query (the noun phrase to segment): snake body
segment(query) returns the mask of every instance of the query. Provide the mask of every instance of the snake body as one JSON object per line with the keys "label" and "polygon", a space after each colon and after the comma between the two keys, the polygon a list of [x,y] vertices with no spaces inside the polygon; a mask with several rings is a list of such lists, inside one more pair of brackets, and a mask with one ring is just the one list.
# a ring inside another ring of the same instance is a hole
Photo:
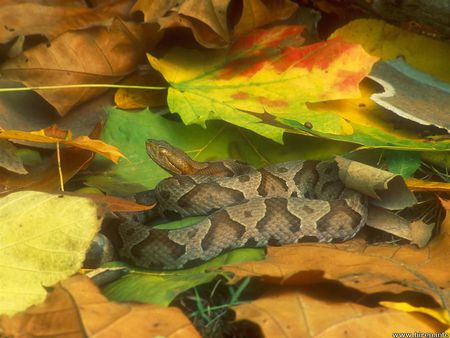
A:
{"label": "snake body", "polygon": [[148,140],[147,152],[154,161],[174,175],[160,182],[155,189],[158,213],[170,218],[178,218],[195,215],[209,215],[204,219],[189,227],[171,230],[156,229],[133,221],[123,222],[118,229],[120,241],[119,255],[138,266],[149,268],[172,269],[194,266],[211,259],[228,250],[244,247],[263,247],[267,245],[280,245],[312,240],[321,242],[342,241],[352,238],[367,221],[367,200],[365,196],[344,186],[338,175],[338,167],[335,161],[292,161],[273,165],[260,169],[255,169],[241,162],[231,161],[208,162],[202,163],[194,161],[181,151],[161,141]]}

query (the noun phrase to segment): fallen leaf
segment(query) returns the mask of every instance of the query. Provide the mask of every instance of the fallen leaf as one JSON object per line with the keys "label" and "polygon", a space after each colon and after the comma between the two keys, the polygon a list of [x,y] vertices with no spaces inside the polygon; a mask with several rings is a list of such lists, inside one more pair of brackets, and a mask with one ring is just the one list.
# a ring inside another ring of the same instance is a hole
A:
{"label": "fallen leaf", "polygon": [[264,258],[264,252],[262,249],[250,248],[243,248],[219,256],[214,259],[196,267],[187,269],[171,271],[153,271],[129,266],[124,263],[120,262],[109,263],[108,266],[115,267],[124,267],[128,268],[130,272],[122,278],[107,285],[103,290],[106,296],[111,300],[123,302],[129,302],[131,301],[155,304],[167,306],[181,293],[188,290],[203,284],[211,282],[219,276],[227,277],[219,267],[229,264],[252,260],[259,260]]}
{"label": "fallen leaf", "polygon": [[405,312],[417,312],[426,314],[436,319],[442,323],[450,326],[450,316],[448,310],[440,308],[436,309],[427,308],[423,307],[417,307],[405,302],[397,302],[383,301],[379,304],[388,308],[394,309]]}
{"label": "fallen leaf", "polygon": [[115,16],[124,17],[127,13],[131,5],[131,0],[122,0],[110,1],[98,7],[92,8],[70,5],[66,6],[54,4],[39,3],[35,1],[25,1],[7,0],[1,2],[0,9],[0,21],[4,25],[0,31],[0,43],[5,43],[17,36],[24,36],[34,34],[40,34],[45,36],[51,41],[61,34],[67,31],[80,30],[95,26],[109,26],[112,22]]}
{"label": "fallen leaf", "polygon": [[133,337],[166,337],[170,338],[185,337],[201,337],[190,322],[179,309],[174,307],[166,308],[155,305],[119,304],[110,302],[101,294],[99,289],[85,276],[79,275],[60,282],[48,296],[45,303],[31,307],[26,312],[18,314],[11,318],[0,316],[0,326],[4,335],[12,337],[47,336],[59,337],[66,336],[82,337],[87,336],[94,336],[100,338],[130,336],[131,331]]}
{"label": "fallen leaf", "polygon": [[[54,144],[57,143],[68,145],[98,153],[116,163],[117,163],[120,158],[125,156],[119,151],[118,148],[107,144],[100,140],[92,139],[87,136],[80,136],[74,139],[66,139],[65,134],[61,134],[56,135],[54,130],[50,136],[46,135],[46,129],[41,130],[28,132],[16,130],[0,130],[0,139],[17,139],[35,142],[50,143]],[[58,137],[63,135],[63,139]]]}
{"label": "fallen leaf", "polygon": [[103,209],[108,212],[135,212],[144,211],[152,209],[156,205],[147,205],[139,204],[130,200],[125,199],[113,196],[94,194],[79,193],[63,192],[64,195],[76,196],[88,198],[94,201],[97,205]]}
{"label": "fallen leaf", "polygon": [[[60,189],[60,180],[56,153],[52,156],[44,160],[41,164],[29,167],[29,174],[25,175],[17,175],[0,169],[0,195],[20,190],[34,190],[46,192],[58,192]],[[71,179],[77,173],[86,166],[93,159],[94,155],[92,152],[81,149],[71,147],[60,150],[61,167],[64,183]]]}
{"label": "fallen leaf", "polygon": [[387,150],[383,152],[383,154],[385,159],[388,166],[388,170],[393,173],[398,174],[405,178],[408,178],[414,175],[414,174],[419,168],[421,164],[421,158],[420,153],[417,152],[392,150]]}
{"label": "fallen leaf", "polygon": [[[121,88],[116,91],[114,99],[118,108],[124,109],[149,108],[165,106],[167,102],[167,90],[158,90],[136,89]],[[133,75],[126,79],[122,84],[149,86],[167,86],[166,82],[159,73],[153,71],[148,74],[142,75]]]}
{"label": "fallen leaf", "polygon": [[341,141],[351,142],[363,145],[360,149],[378,147],[392,149],[413,151],[412,150],[424,151],[429,150],[446,150],[450,149],[450,140],[435,140],[423,137],[420,132],[406,128],[403,123],[395,123],[392,117],[392,113],[381,107],[371,100],[370,97],[375,90],[377,84],[369,79],[364,79],[360,85],[361,97],[356,99],[333,100],[329,101],[308,103],[308,107],[315,111],[337,114],[346,121],[351,126],[353,133],[348,135],[324,133],[317,131],[314,127],[308,130],[302,123],[289,119],[280,118],[282,123],[297,130],[306,131],[319,137]]}
{"label": "fallen leaf", "polygon": [[413,191],[435,191],[450,192],[450,183],[442,182],[429,181],[421,180],[413,178],[409,178],[405,180],[405,182],[408,188]]}
{"label": "fallen leaf", "polygon": [[384,60],[394,59],[400,56],[410,65],[443,81],[450,82],[450,65],[448,62],[448,56],[450,52],[450,45],[446,42],[410,32],[389,24],[381,20],[371,19],[357,19],[334,32],[331,37],[339,36],[350,42],[361,44],[367,52]]}
{"label": "fallen leaf", "polygon": [[314,287],[294,288],[290,287],[274,288],[262,295],[259,299],[234,307],[236,314],[236,320],[248,320],[256,322],[260,327],[265,337],[347,337],[354,336],[377,337],[386,337],[391,336],[393,332],[435,332],[441,330],[443,326],[424,315],[416,316],[389,309],[367,307],[351,301],[338,294],[330,286],[326,287],[320,284]]}
{"label": "fallen leaf", "polygon": [[[180,122],[167,119],[149,110],[145,110],[138,112],[128,112],[113,108],[109,108],[107,121],[103,129],[102,139],[106,142],[118,146],[129,160],[121,160],[117,165],[113,165],[103,158],[97,157],[89,169],[96,174],[87,177],[86,184],[98,187],[109,194],[120,196],[126,196],[133,193],[154,188],[159,181],[170,175],[149,159],[145,149],[145,141],[150,138],[157,139],[162,139],[186,151],[189,156],[200,161],[221,160],[231,158],[245,161],[257,167],[266,166],[272,163],[277,163],[300,158],[321,160],[328,159],[334,155],[344,153],[354,149],[354,145],[340,142],[334,142],[287,134],[284,139],[285,145],[281,145],[248,131],[218,121],[209,123],[207,130],[197,126],[186,126]],[[136,127],[130,128],[123,128],[131,125]]]}
{"label": "fallen leaf", "polygon": [[[154,22],[159,24],[161,29],[165,29],[175,27],[186,27],[191,30],[196,40],[205,47],[214,48],[226,47],[230,42],[232,38],[274,21],[288,18],[299,7],[294,3],[287,0],[271,0],[267,1],[255,0],[242,0],[242,13],[229,8],[230,0],[204,0],[166,1],[138,0],[131,11],[134,12],[139,11],[143,13],[145,22]],[[239,19],[233,30],[229,27],[227,15]]]}
{"label": "fallen leaf", "polygon": [[76,272],[81,266],[86,252],[95,234],[99,229],[102,219],[97,213],[97,209],[94,203],[88,199],[77,197],[55,195],[39,192],[26,191],[13,193],[5,197],[0,198],[0,227],[2,235],[0,239],[0,266],[2,277],[0,281],[0,288],[2,295],[0,299],[0,314],[14,314],[25,309],[31,305],[39,303],[45,299],[46,293],[45,287],[51,286]]}
{"label": "fallen leaf", "polygon": [[387,244],[369,245],[358,239],[338,244],[327,244],[305,243],[279,247],[268,247],[266,260],[258,262],[250,262],[224,267],[224,270],[233,272],[236,279],[251,276],[259,277],[264,280],[279,284],[299,285],[309,276],[313,276],[312,281],[316,281],[323,279],[336,280],[347,286],[369,293],[380,292],[401,292],[407,290],[413,290],[429,294],[442,304],[448,304],[450,296],[450,282],[446,272],[450,267],[450,241],[448,229],[450,222],[445,220],[440,234],[430,242],[426,248],[418,249],[411,245],[401,245]]}
{"label": "fallen leaf", "polygon": [[16,147],[11,143],[5,140],[0,140],[0,167],[7,169],[8,171],[23,175],[28,173],[26,169],[24,168],[23,163],[19,156],[17,156],[16,151]]}
{"label": "fallen leaf", "polygon": [[271,0],[267,1],[255,0],[244,0],[242,3],[242,13],[238,22],[233,30],[234,36],[239,36],[248,33],[257,28],[263,26],[276,20],[283,20],[288,18],[298,9],[298,5],[288,0]]}
{"label": "fallen leaf", "polygon": [[[0,73],[3,78],[21,82],[29,87],[54,85],[105,84],[117,82],[135,69],[142,55],[142,45],[147,37],[159,40],[159,35],[146,34],[142,25],[127,23],[115,18],[110,28],[96,27],[81,31],[70,31],[61,35],[49,44],[40,44],[26,51],[16,58],[3,63],[0,69]],[[55,107],[60,114],[64,115],[75,106],[104,92],[106,88],[75,88],[73,89],[63,89],[41,90],[37,91],[42,97]]]}
{"label": "fallen leaf", "polygon": [[246,128],[281,143],[284,128],[264,123],[263,119],[270,117],[277,122],[280,118],[294,120],[301,124],[311,123],[317,131],[335,134],[352,134],[352,127],[336,113],[311,111],[305,103],[321,101],[360,97],[358,84],[369,71],[376,58],[369,55],[359,46],[347,43],[339,38],[301,47],[297,46],[304,41],[300,36],[303,26],[276,26],[266,30],[257,30],[237,40],[228,51],[203,52],[178,48],[170,50],[163,58],[158,59],[148,55],[152,67],[161,72],[170,85],[168,93],[168,105],[171,112],[179,114],[185,124],[199,124],[204,126],[206,120],[219,119]]}
{"label": "fallen leaf", "polygon": [[[82,135],[88,135],[97,123],[105,120],[105,115],[104,107],[114,104],[113,96],[114,96],[113,90],[108,90],[107,92],[74,108],[71,113],[61,117],[55,112],[53,107],[34,91],[8,92],[0,94],[0,129],[13,130],[31,131],[45,128],[50,125],[55,124],[64,129],[70,129],[75,137]],[[0,80],[0,87],[5,88],[24,87],[16,82]],[[55,147],[52,145],[41,144],[38,146],[50,148]],[[31,145],[31,142],[22,141],[17,143]]]}
{"label": "fallen leaf", "polygon": [[450,131],[450,84],[443,81],[440,81],[425,73],[418,71],[400,59],[395,60],[379,62],[374,65],[369,77],[383,86],[385,92],[373,94],[370,98],[381,106],[408,120],[410,120],[426,126],[433,125]]}
{"label": "fallen leaf", "polygon": [[398,210],[413,206],[417,203],[416,197],[408,190],[402,177],[380,169],[355,161],[339,156],[335,158],[339,168],[339,177],[344,183],[346,187],[351,188],[370,197],[370,204],[382,207],[391,210]]}

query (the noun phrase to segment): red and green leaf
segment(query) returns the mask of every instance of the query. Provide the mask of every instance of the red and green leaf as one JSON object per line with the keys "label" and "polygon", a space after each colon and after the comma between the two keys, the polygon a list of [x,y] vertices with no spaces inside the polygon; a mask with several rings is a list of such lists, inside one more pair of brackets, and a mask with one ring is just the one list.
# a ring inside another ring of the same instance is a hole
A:
{"label": "red and green leaf", "polygon": [[303,124],[308,122],[314,126],[316,131],[330,134],[347,135],[352,133],[352,127],[346,120],[333,112],[315,111],[308,108],[307,103],[348,98],[356,98],[360,96],[358,84],[367,75],[377,58],[366,53],[359,45],[348,43],[339,38],[300,47],[304,40],[301,36],[303,26],[279,26],[264,30],[257,30],[237,40],[228,51],[201,52],[196,50],[172,49],[161,60],[149,55],[149,61],[154,68],[161,72],[171,86],[168,93],[168,104],[171,111],[179,113],[184,123],[204,125],[207,120],[220,119],[254,131],[262,135],[280,142],[285,129],[279,122],[282,118],[292,120]]}

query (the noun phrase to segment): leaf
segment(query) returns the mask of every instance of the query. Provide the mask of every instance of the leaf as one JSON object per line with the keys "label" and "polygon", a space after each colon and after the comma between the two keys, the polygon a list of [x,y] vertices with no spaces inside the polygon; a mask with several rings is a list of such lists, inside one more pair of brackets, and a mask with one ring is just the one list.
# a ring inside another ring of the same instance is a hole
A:
{"label": "leaf", "polygon": [[394,309],[405,312],[417,312],[426,314],[436,319],[442,323],[450,326],[450,316],[448,311],[440,308],[436,309],[427,308],[423,307],[417,307],[405,302],[395,302],[383,301],[379,304],[388,308]]}
{"label": "leaf", "polygon": [[95,234],[99,229],[102,218],[97,215],[97,209],[94,203],[88,199],[77,197],[55,195],[39,192],[25,191],[11,194],[5,197],[0,198],[0,231],[2,235],[0,239],[0,266],[2,277],[0,281],[0,288],[2,295],[0,299],[0,313],[12,314],[22,311],[31,305],[41,302],[45,299],[46,293],[44,287],[48,287],[73,274],[80,268],[89,245]]}
{"label": "leaf", "polygon": [[0,167],[7,169],[8,171],[23,175],[28,173],[26,169],[24,168],[23,163],[20,157],[16,154],[16,150],[15,146],[11,143],[5,140],[0,140]]}
{"label": "leaf", "polygon": [[[218,267],[238,262],[264,259],[264,250],[253,248],[244,248],[221,255],[210,261],[194,268],[174,271],[152,271],[130,267],[130,273],[118,280],[107,285],[104,289],[105,295],[110,299],[115,301],[126,302],[134,301],[161,305],[167,306],[181,293],[192,288],[212,281],[219,276],[227,277]],[[124,266],[124,263],[117,262],[110,265],[113,266]]]}
{"label": "leaf", "polygon": [[92,139],[87,136],[80,136],[74,139],[70,137],[66,138],[64,134],[59,134],[62,132],[59,128],[57,134],[46,134],[50,130],[55,130],[55,125],[46,129],[28,132],[15,130],[0,130],[0,139],[17,139],[35,142],[52,143],[59,143],[68,145],[98,153],[116,163],[117,163],[120,158],[125,156],[119,151],[118,148],[107,144],[100,140]]}
{"label": "leaf", "polygon": [[[49,44],[40,44],[28,50],[17,57],[2,64],[0,72],[3,78],[20,82],[30,87],[47,85],[88,84],[100,83],[105,84],[117,82],[130,73],[134,71],[142,55],[141,46],[145,40],[145,35],[153,39],[159,39],[159,35],[144,31],[142,25],[127,23],[115,18],[110,28],[97,27],[81,31],[70,31],[61,35]],[[57,109],[60,115],[64,115],[75,106],[104,92],[106,88],[78,88],[37,91],[41,96]],[[89,54],[89,61],[85,59]]]}
{"label": "leaf", "polygon": [[77,6],[60,6],[34,2],[30,1],[25,1],[5,0],[0,6],[0,21],[4,25],[0,32],[0,43],[5,43],[17,36],[37,34],[45,35],[50,41],[66,31],[85,29],[94,26],[108,26],[112,23],[114,16],[124,16],[129,8],[130,4],[130,0],[118,0],[101,5],[94,8],[90,8]]}
{"label": "leaf", "polygon": [[[29,174],[19,176],[12,173],[6,172],[0,169],[0,194],[4,194],[20,190],[34,190],[48,192],[58,192],[60,188],[60,182],[56,151],[54,155],[46,159],[40,164],[29,168]],[[92,152],[76,148],[72,147],[60,150],[61,166],[64,184],[69,180],[92,160],[94,156]]]}
{"label": "leaf", "polygon": [[[123,109],[150,108],[164,106],[166,105],[167,91],[165,90],[130,89],[126,88],[121,88],[116,91],[114,99],[117,107]],[[126,79],[123,84],[150,86],[165,86],[167,85],[165,81],[159,73],[154,71],[150,73],[142,75],[133,75]]]}
{"label": "leaf", "polygon": [[101,338],[105,337],[124,337],[129,336],[131,331],[133,337],[166,337],[170,338],[193,337],[201,337],[190,322],[177,307],[163,308],[155,305],[119,304],[108,302],[97,287],[85,276],[78,275],[59,283],[49,295],[45,303],[34,306],[26,311],[11,318],[4,316],[0,317],[0,325],[3,329],[4,335],[12,337],[47,336],[60,337],[64,336],[83,337],[87,335]]}
{"label": "leaf", "polygon": [[199,161],[212,160],[220,160],[229,158],[240,159],[258,167],[265,165],[296,159],[326,159],[331,157],[335,154],[346,152],[353,149],[353,145],[336,142],[331,142],[293,135],[285,135],[285,145],[283,146],[247,131],[221,122],[209,123],[207,130],[197,126],[186,126],[181,123],[166,119],[148,110],[132,113],[110,108],[108,108],[108,119],[103,131],[102,139],[106,142],[118,146],[126,156],[128,160],[121,160],[118,165],[111,165],[102,159],[97,157],[89,169],[100,171],[98,175],[88,177],[86,184],[98,187],[111,194],[123,196],[148,189],[154,188],[159,181],[170,175],[149,159],[145,149],[145,142],[148,138],[162,139],[186,151],[188,155]]}
{"label": "leaf", "polygon": [[263,26],[276,20],[281,20],[289,18],[298,8],[298,5],[288,0],[272,0],[268,1],[254,0],[244,0],[242,3],[242,13],[238,22],[233,30],[234,36],[239,36],[250,32],[258,27]]}
{"label": "leaf", "polygon": [[365,80],[360,84],[360,89],[362,94],[361,98],[329,101],[312,103],[308,103],[308,107],[315,111],[328,113],[332,112],[347,121],[353,130],[353,134],[341,135],[319,132],[314,127],[308,130],[303,124],[293,120],[281,118],[281,122],[287,126],[291,127],[303,132],[307,130],[309,133],[318,137],[356,143],[365,146],[360,148],[373,148],[377,147],[402,150],[446,150],[450,149],[450,141],[445,139],[441,140],[437,140],[426,138],[416,131],[406,128],[403,123],[392,123],[392,114],[373,102],[370,97],[376,89],[373,82],[369,80]]}
{"label": "leaf", "polygon": [[258,30],[237,40],[228,51],[212,52],[202,52],[177,48],[170,50],[161,60],[149,55],[149,60],[153,68],[161,72],[171,86],[168,92],[168,104],[171,112],[179,113],[184,123],[204,125],[206,120],[219,119],[246,128],[281,143],[284,128],[264,123],[264,119],[277,121],[281,118],[290,119],[302,124],[309,122],[317,131],[335,134],[352,134],[352,129],[346,121],[334,113],[311,111],[305,103],[348,98],[356,98],[360,96],[358,85],[376,59],[365,53],[360,46],[347,43],[338,38],[302,47],[296,47],[304,41],[299,35],[303,30],[303,26],[277,26],[266,30]]}
{"label": "leaf", "polygon": [[86,193],[74,192],[76,193],[68,192],[64,192],[63,195],[77,196],[91,199],[101,208],[108,212],[135,212],[144,211],[152,209],[156,205],[149,205],[139,204],[130,200],[125,199],[113,196],[103,195],[101,193],[97,194],[93,193]]}
{"label": "leaf", "polygon": [[333,285],[319,284],[315,286],[296,288],[286,286],[282,288],[271,288],[258,299],[235,307],[236,320],[250,320],[256,322],[260,327],[265,337],[348,337],[352,336],[385,337],[391,336],[393,332],[439,332],[442,326],[423,315],[416,316],[392,310],[368,307],[349,300],[347,295],[340,295],[337,290],[333,290]]}
{"label": "leaf", "polygon": [[435,191],[450,192],[450,183],[442,182],[437,182],[420,180],[418,179],[410,178],[405,180],[405,182],[410,190],[415,191]]}
{"label": "leaf", "polygon": [[[327,244],[305,243],[279,247],[268,247],[266,260],[258,262],[247,262],[225,267],[224,270],[235,273],[235,280],[248,276],[256,276],[275,284],[294,285],[315,282],[324,279],[336,280],[347,286],[367,293],[382,292],[399,292],[407,290],[414,290],[429,294],[444,306],[450,301],[450,282],[446,272],[450,267],[450,219],[448,214],[441,227],[441,233],[433,239],[426,248],[418,249],[411,245],[392,245],[388,244],[368,245],[364,241],[356,239],[348,242],[331,245]],[[444,200],[443,204],[447,211],[450,207]]]}
{"label": "leaf", "polygon": [[[165,29],[175,27],[187,27],[191,30],[196,40],[205,47],[214,48],[226,47],[230,42],[232,36],[248,32],[255,28],[266,24],[276,20],[288,18],[297,9],[297,5],[287,0],[280,1],[274,0],[265,1],[257,0],[244,0],[242,3],[243,8],[241,14],[229,7],[230,0],[201,0],[169,1],[137,0],[131,12],[140,11],[143,13],[145,22],[154,22],[159,24],[161,29]],[[233,32],[228,25],[227,14],[231,17],[240,18]]]}
{"label": "leaf", "polygon": [[400,56],[409,64],[415,68],[446,82],[450,82],[450,65],[448,62],[448,56],[450,53],[450,45],[446,42],[410,32],[399,28],[380,20],[370,19],[358,19],[337,30],[332,35],[332,37],[340,36],[347,41],[360,44],[372,55],[377,56],[384,60],[394,59]]}
{"label": "leaf", "polygon": [[372,94],[371,99],[381,106],[408,120],[416,122],[423,125],[432,125],[450,130],[450,84],[436,79],[425,73],[419,71],[410,66],[401,59],[379,62],[373,67],[369,77],[384,87],[385,91],[382,93]]}
{"label": "leaf", "polygon": [[398,174],[406,178],[413,176],[421,164],[421,158],[419,152],[413,152],[390,150],[385,150],[384,155],[390,172]]}

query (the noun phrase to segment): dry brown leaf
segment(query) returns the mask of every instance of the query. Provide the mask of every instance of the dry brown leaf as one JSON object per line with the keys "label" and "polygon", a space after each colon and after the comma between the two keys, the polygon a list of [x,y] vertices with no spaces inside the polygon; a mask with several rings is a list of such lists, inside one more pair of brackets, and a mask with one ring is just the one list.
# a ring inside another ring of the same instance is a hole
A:
{"label": "dry brown leaf", "polygon": [[147,337],[165,336],[174,338],[179,337],[200,337],[190,322],[178,308],[171,307],[167,308],[151,304],[141,305],[119,304],[110,302],[101,294],[99,290],[86,276],[78,275],[59,283],[49,295],[45,303],[31,307],[26,312],[18,314],[10,318],[6,316],[0,316],[0,334],[10,337],[34,337],[38,336],[55,337],[83,337],[87,336],[100,338],[119,337]]}
{"label": "dry brown leaf", "polygon": [[[230,0],[204,0],[166,1],[138,0],[131,11],[141,11],[144,15],[145,22],[157,22],[162,29],[174,27],[186,27],[192,30],[193,35],[198,42],[204,46],[211,48],[218,48],[225,47],[230,43],[232,36],[227,20],[227,12],[229,9]],[[288,18],[297,9],[297,5],[288,0],[272,0],[268,1],[256,0],[243,0],[243,12],[230,14],[240,18],[235,28],[234,36],[246,33],[256,28],[276,20]]]}
{"label": "dry brown leaf", "polygon": [[[33,190],[47,192],[55,192],[59,191],[60,183],[56,154],[40,165],[28,168],[30,174],[24,175],[17,175],[0,168],[0,195],[21,190]],[[72,147],[70,148],[61,149],[60,153],[61,157],[61,164],[64,182],[70,180],[73,176],[90,163],[94,156],[92,152]]]}
{"label": "dry brown leaf", "polygon": [[256,322],[260,327],[265,337],[353,337],[390,337],[393,332],[441,332],[445,330],[445,326],[425,315],[415,315],[385,308],[372,308],[351,302],[338,293],[327,284],[326,289],[323,284],[305,288],[294,288],[290,287],[274,288],[254,301],[240,305],[234,308],[236,315],[236,320],[248,320]]}
{"label": "dry brown leaf", "polygon": [[234,28],[234,35],[238,36],[249,32],[256,28],[272,22],[276,20],[281,20],[289,18],[298,8],[298,5],[289,0],[272,0],[268,1],[254,0],[244,0],[241,18]]}
{"label": "dry brown leaf", "polygon": [[[318,281],[323,278],[338,281],[345,285],[367,293],[382,292],[399,292],[407,290],[419,291],[430,295],[445,308],[450,309],[450,280],[447,275],[450,268],[450,217],[448,212],[447,217],[441,227],[441,233],[425,248],[419,249],[412,245],[399,245],[391,244],[369,245],[362,240],[358,239],[338,244],[304,243],[280,247],[269,247],[266,259],[262,261],[241,263],[223,268],[235,274],[235,280],[248,276],[255,276],[277,284],[284,284],[295,285]],[[444,207],[450,207],[450,202],[444,201]]]}
{"label": "dry brown leaf", "polygon": [[125,157],[119,150],[117,147],[107,144],[100,140],[93,139],[87,136],[80,136],[74,139],[71,139],[71,133],[57,128],[55,125],[42,130],[28,132],[16,130],[0,130],[0,139],[16,139],[35,142],[50,143],[54,144],[57,143],[63,144],[91,151],[99,154],[109,159],[115,163],[117,163],[121,157]]}
{"label": "dry brown leaf", "polygon": [[11,143],[6,140],[0,140],[0,167],[7,169],[8,171],[23,175],[28,173],[26,169],[24,168],[23,163],[20,157],[16,153],[16,147]]}
{"label": "dry brown leaf", "polygon": [[[40,44],[28,50],[16,58],[6,62],[0,67],[0,74],[6,79],[21,82],[30,87],[55,85],[102,84],[115,83],[134,70],[143,54],[142,47],[151,45],[143,42],[147,39],[160,39],[160,34],[145,32],[142,24],[126,23],[116,18],[110,28],[96,27],[81,31],[67,32],[61,35],[49,44]],[[105,91],[105,88],[77,88],[73,89],[42,90],[37,92],[55,108],[63,116],[75,106]]]}
{"label": "dry brown leaf", "polygon": [[109,26],[112,22],[115,16],[123,17],[126,16],[132,4],[132,0],[120,0],[110,1],[96,8],[91,8],[69,5],[40,3],[36,1],[27,1],[7,0],[0,3],[0,20],[3,26],[0,30],[0,43],[5,43],[18,36],[24,36],[32,34],[38,34],[43,35],[52,40],[61,34],[67,31],[80,30],[95,26]]}

